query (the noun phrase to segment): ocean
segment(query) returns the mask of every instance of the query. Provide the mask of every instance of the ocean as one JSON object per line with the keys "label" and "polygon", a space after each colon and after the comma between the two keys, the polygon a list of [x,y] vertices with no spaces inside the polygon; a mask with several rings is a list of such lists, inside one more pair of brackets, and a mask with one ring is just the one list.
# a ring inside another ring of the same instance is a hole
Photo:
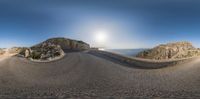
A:
{"label": "ocean", "polygon": [[105,51],[111,52],[123,55],[131,57],[129,56],[133,56],[132,57],[137,55],[138,53],[143,51],[147,49],[105,49]]}

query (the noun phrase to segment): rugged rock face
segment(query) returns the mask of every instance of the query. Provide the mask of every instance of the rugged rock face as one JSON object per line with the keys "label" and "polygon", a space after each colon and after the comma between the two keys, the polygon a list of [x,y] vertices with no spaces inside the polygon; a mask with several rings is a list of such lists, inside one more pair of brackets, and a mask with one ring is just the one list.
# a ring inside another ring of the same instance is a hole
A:
{"label": "rugged rock face", "polygon": [[64,55],[64,51],[75,50],[85,50],[90,48],[89,44],[86,43],[81,41],[74,40],[63,38],[52,38],[50,39],[49,39],[41,43],[36,45],[29,48],[27,48],[22,52],[24,57],[38,60],[48,60],[52,59],[56,57],[62,56]]}
{"label": "rugged rock face", "polygon": [[187,42],[175,42],[177,43],[172,43],[164,44],[157,46],[152,49],[146,50],[142,52],[139,53],[136,57],[151,59],[159,60],[166,59],[175,59],[186,58],[195,56],[199,56],[200,54],[200,50],[194,47],[191,43]]}
{"label": "rugged rock face", "polygon": [[1,49],[0,47],[0,55],[11,54],[17,54],[19,56],[31,59],[38,60],[52,60],[59,57],[64,56],[65,53],[63,52],[72,51],[80,51],[88,49],[90,49],[90,45],[82,41],[73,40],[65,38],[51,38],[41,43],[31,47],[30,48],[26,47],[15,47],[8,49]]}
{"label": "rugged rock face", "polygon": [[64,51],[61,49],[60,45],[57,45],[49,43],[43,43],[42,46],[38,47],[36,47],[30,48],[25,50],[25,56],[26,58],[30,58],[40,60],[45,60],[54,58],[59,56],[64,55]]}
{"label": "rugged rock face", "polygon": [[32,48],[37,47],[41,47],[44,43],[48,43],[57,45],[61,45],[59,46],[64,50],[82,50],[89,49],[90,48],[89,44],[86,43],[82,41],[80,41],[64,38],[52,38],[50,39],[49,39],[39,44],[32,47]]}

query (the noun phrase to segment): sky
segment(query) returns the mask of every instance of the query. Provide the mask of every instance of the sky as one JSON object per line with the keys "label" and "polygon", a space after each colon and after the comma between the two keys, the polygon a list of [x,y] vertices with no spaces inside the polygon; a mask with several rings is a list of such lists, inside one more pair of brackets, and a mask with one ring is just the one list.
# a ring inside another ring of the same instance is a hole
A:
{"label": "sky", "polygon": [[141,48],[150,48],[162,43],[174,42],[183,41],[188,41],[193,43],[195,47],[200,47],[200,1],[198,0],[0,0],[0,47],[2,48],[17,46],[31,46],[36,44],[49,38],[56,37],[62,37],[74,39],[83,41],[88,43],[93,47],[102,47],[114,49]]}

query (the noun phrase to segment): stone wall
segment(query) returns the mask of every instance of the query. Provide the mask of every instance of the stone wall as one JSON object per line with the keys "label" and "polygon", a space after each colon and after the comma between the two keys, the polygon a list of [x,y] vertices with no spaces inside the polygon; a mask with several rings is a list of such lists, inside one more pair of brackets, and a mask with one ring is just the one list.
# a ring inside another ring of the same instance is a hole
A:
{"label": "stone wall", "polygon": [[174,66],[174,65],[190,61],[194,59],[196,57],[192,58],[179,59],[173,60],[162,60],[164,61],[156,60],[145,59],[130,57],[128,57],[121,55],[109,52],[94,50],[90,50],[89,53],[96,56],[105,58],[106,59],[114,62],[121,63],[130,67],[138,68],[149,69],[154,69],[163,68],[169,66]]}

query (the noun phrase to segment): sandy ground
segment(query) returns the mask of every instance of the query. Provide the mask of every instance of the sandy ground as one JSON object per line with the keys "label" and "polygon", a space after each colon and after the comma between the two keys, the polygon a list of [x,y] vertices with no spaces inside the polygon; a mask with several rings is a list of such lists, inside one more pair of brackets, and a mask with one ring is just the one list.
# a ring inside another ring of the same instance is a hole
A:
{"label": "sandy ground", "polygon": [[18,53],[13,54],[15,53],[12,54],[8,53],[8,49],[5,49],[6,52],[2,55],[0,55],[0,62],[8,58],[17,54]]}
{"label": "sandy ground", "polygon": [[183,98],[200,99],[200,58],[197,58],[191,61],[186,63],[159,69],[146,69],[134,68],[138,66],[135,66],[128,67],[106,59],[101,57],[94,56],[85,52],[76,52],[74,53],[67,53],[64,58],[54,62],[42,63],[32,62],[23,58],[16,57],[16,56],[8,58],[0,62],[0,98],[63,98],[67,98],[71,97],[76,98],[78,97],[83,98],[91,98],[93,99],[98,97],[103,98],[141,98],[141,99],[146,98]]}

